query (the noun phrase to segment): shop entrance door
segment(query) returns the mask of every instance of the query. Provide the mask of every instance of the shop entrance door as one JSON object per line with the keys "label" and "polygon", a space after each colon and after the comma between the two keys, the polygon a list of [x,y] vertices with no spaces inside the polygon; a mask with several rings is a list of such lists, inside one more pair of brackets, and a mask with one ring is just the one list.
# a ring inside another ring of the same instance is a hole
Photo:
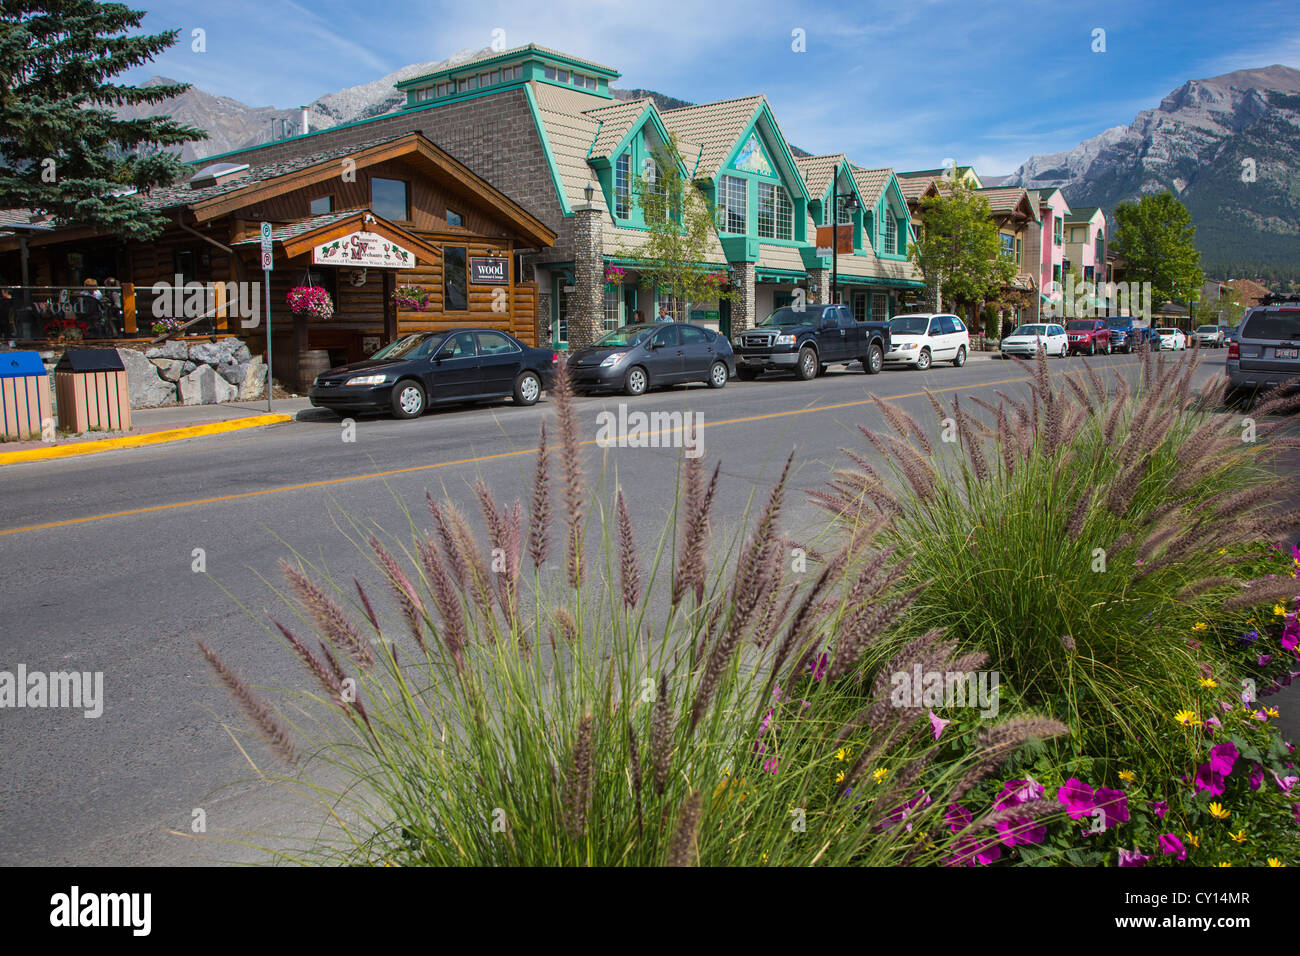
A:
{"label": "shop entrance door", "polygon": [[731,304],[729,299],[722,299],[719,303],[719,331],[725,337],[730,339],[731,335]]}

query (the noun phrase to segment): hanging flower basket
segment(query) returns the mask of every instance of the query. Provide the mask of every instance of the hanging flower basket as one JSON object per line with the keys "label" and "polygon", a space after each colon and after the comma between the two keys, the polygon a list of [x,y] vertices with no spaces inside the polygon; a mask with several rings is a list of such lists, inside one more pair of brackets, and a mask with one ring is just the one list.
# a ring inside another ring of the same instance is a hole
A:
{"label": "hanging flower basket", "polygon": [[287,296],[287,302],[294,315],[305,315],[315,318],[325,320],[331,318],[334,312],[334,305],[328,293],[324,288],[317,286],[298,286],[290,290]]}
{"label": "hanging flower basket", "polygon": [[432,293],[428,290],[413,286],[403,286],[396,289],[393,294],[393,300],[398,309],[406,311],[426,311],[431,305]]}
{"label": "hanging flower basket", "polygon": [[618,266],[614,265],[610,265],[605,268],[604,276],[606,284],[611,287],[617,287],[622,284],[626,275],[625,270]]}

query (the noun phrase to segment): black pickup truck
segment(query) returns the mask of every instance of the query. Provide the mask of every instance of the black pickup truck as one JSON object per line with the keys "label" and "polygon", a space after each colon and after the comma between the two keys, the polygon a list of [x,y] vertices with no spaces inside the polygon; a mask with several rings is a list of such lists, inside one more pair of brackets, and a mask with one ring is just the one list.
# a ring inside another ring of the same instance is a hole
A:
{"label": "black pickup truck", "polygon": [[1110,342],[1112,350],[1129,354],[1140,351],[1144,343],[1149,345],[1151,351],[1158,351],[1160,347],[1160,338],[1151,327],[1137,326],[1132,316],[1110,316],[1105,319],[1110,331]]}
{"label": "black pickup truck", "polygon": [[793,371],[799,379],[808,380],[825,371],[828,365],[860,361],[866,374],[877,374],[881,369],[890,345],[888,324],[869,322],[857,322],[847,306],[815,304],[801,308],[787,307],[779,308],[756,326],[735,335],[732,341],[738,378],[751,381],[765,370]]}

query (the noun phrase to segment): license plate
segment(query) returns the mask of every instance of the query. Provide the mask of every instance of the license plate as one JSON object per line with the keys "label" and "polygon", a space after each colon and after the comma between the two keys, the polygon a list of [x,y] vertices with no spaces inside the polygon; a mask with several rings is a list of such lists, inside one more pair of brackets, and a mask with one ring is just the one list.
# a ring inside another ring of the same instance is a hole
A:
{"label": "license plate", "polygon": [[1294,348],[1277,348],[1275,351],[1275,357],[1279,359],[1295,359],[1300,356],[1300,349]]}

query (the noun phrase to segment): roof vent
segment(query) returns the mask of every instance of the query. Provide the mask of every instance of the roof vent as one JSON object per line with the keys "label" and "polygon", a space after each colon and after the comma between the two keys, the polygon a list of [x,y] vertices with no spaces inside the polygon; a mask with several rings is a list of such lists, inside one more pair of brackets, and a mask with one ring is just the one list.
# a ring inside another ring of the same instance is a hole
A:
{"label": "roof vent", "polygon": [[250,167],[247,163],[218,163],[207,166],[194,175],[189,182],[190,189],[200,189],[216,185],[234,178],[241,178],[240,174],[246,173]]}

